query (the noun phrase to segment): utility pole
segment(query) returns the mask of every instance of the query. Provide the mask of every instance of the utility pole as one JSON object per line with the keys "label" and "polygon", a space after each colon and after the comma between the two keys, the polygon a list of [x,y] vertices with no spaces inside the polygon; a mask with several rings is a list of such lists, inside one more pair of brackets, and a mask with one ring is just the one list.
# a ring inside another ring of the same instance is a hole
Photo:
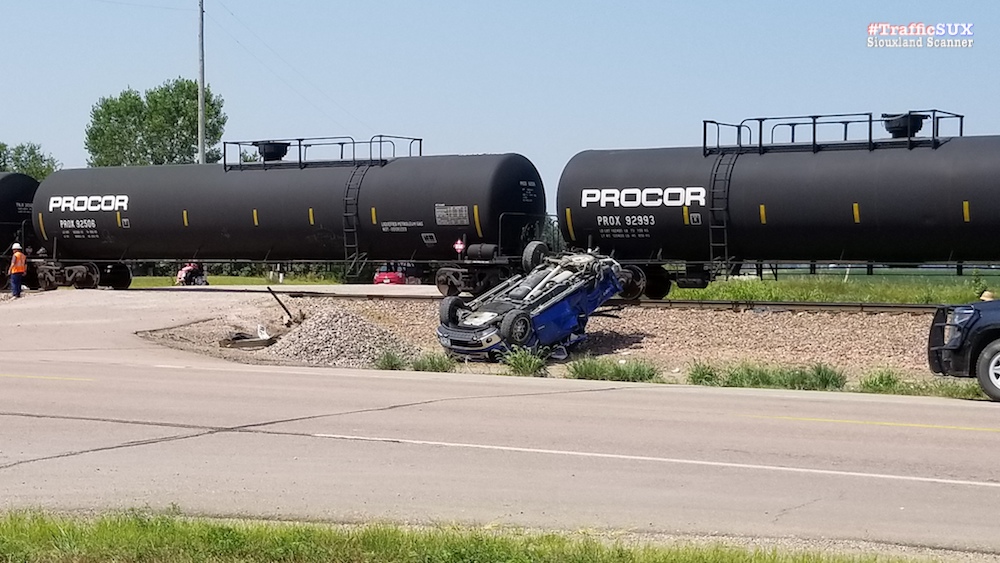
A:
{"label": "utility pole", "polygon": [[204,54],[204,0],[199,0],[199,71],[198,94],[198,164],[205,164],[205,77]]}

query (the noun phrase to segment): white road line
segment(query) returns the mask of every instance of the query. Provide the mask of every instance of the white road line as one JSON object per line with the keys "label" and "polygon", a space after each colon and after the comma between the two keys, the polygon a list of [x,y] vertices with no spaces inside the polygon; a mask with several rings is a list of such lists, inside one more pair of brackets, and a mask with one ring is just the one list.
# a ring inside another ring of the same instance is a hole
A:
{"label": "white road line", "polygon": [[458,443],[364,436],[325,434],[312,434],[313,437],[345,440],[445,447],[563,456],[651,462],[669,464],[677,464],[742,469],[865,478],[926,483],[994,488],[1000,488],[1000,482],[978,481],[873,473],[755,464],[710,461],[635,455],[532,448],[465,443]]}

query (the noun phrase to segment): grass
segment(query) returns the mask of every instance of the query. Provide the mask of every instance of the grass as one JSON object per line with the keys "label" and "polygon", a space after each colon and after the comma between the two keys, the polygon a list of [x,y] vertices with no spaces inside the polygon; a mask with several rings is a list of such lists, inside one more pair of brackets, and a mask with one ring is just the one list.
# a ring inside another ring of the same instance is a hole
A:
{"label": "grass", "polygon": [[643,360],[616,360],[612,358],[596,358],[588,356],[570,363],[567,368],[569,377],[579,379],[604,380],[634,382],[660,382],[659,369],[650,362]]}
{"label": "grass", "polygon": [[389,563],[529,562],[646,563],[662,562],[689,563],[742,563],[821,563],[907,561],[879,556],[839,555],[727,547],[720,544],[704,546],[690,545],[656,546],[630,545],[587,537],[552,534],[534,534],[498,529],[437,528],[414,530],[387,525],[340,527],[317,525],[215,521],[136,511],[128,511],[91,518],[50,515],[38,512],[15,512],[0,516],[0,561],[46,562],[115,561],[123,562],[156,561],[168,563],[193,561],[236,562],[324,562]]}
{"label": "grass", "polygon": [[821,363],[815,364],[809,367],[776,367],[742,363],[722,368],[699,362],[693,366],[688,376],[689,383],[700,385],[728,387],[773,388],[808,390],[843,390],[847,381],[846,375],[841,371]]}
{"label": "grass", "polygon": [[688,384],[724,387],[769,388],[808,390],[841,391],[886,394],[941,397],[963,399],[987,399],[975,379],[951,378],[941,377],[929,381],[909,379],[900,373],[888,368],[880,368],[867,372],[855,383],[849,383],[842,370],[820,363],[808,367],[796,366],[772,366],[744,363],[727,366],[719,366],[697,361],[688,371]]}
{"label": "grass", "polygon": [[668,297],[672,299],[699,300],[748,301],[762,302],[773,301],[890,303],[925,304],[950,303],[964,303],[976,300],[984,290],[1000,287],[1000,276],[984,276],[975,271],[962,277],[942,273],[918,275],[884,273],[867,277],[863,269],[849,272],[843,268],[832,273],[812,275],[791,274],[779,275],[779,279],[735,278],[714,282],[704,289],[673,288]]}
{"label": "grass", "polygon": [[860,379],[855,390],[866,393],[876,393],[902,395],[933,396],[962,399],[988,399],[975,378],[960,378],[940,377],[930,381],[907,380],[901,375],[890,369],[880,368],[868,373]]}
{"label": "grass", "polygon": [[545,355],[534,353],[529,349],[521,347],[515,347],[514,349],[506,353],[502,356],[501,360],[507,367],[507,371],[510,375],[534,377],[543,377],[547,375],[546,360]]}
{"label": "grass", "polygon": [[415,371],[442,372],[442,373],[453,372],[456,367],[456,361],[451,357],[442,353],[427,353],[416,359],[411,364],[411,368]]}
{"label": "grass", "polygon": [[374,364],[375,369],[382,370],[404,370],[407,366],[406,359],[400,354],[394,350],[384,350],[375,361]]}

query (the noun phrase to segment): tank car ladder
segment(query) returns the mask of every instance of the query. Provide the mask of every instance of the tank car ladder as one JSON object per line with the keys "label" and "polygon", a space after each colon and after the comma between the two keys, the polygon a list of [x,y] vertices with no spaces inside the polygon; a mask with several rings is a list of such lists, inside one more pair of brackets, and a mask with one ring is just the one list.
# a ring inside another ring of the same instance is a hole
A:
{"label": "tank car ladder", "polygon": [[364,177],[371,165],[367,164],[361,164],[355,168],[347,184],[344,199],[343,231],[345,259],[348,263],[346,275],[359,273],[364,262],[364,257],[358,253],[358,232],[360,224],[358,209],[358,201],[361,185]]}
{"label": "tank car ladder", "polygon": [[722,151],[716,161],[713,169],[709,194],[709,228],[710,268],[713,276],[717,276],[720,272],[727,277],[730,270],[730,262],[731,258],[728,245],[728,219],[729,215],[728,200],[732,171],[740,152],[736,151]]}

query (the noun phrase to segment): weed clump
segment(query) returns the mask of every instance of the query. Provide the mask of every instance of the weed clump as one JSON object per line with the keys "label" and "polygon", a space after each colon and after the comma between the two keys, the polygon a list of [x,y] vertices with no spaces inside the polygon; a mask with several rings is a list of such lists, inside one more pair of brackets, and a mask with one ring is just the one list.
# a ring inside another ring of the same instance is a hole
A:
{"label": "weed clump", "polygon": [[516,376],[543,377],[547,375],[546,362],[544,353],[537,353],[522,347],[514,347],[512,350],[502,355],[501,360],[507,367],[508,373]]}
{"label": "weed clump", "polygon": [[411,364],[411,368],[415,371],[442,372],[442,373],[453,372],[456,367],[456,361],[451,357],[443,353],[428,353],[414,360]]}
{"label": "weed clump", "polygon": [[374,367],[379,370],[402,370],[406,368],[407,363],[405,358],[400,354],[394,350],[384,350],[374,362]]}
{"label": "weed clump", "polygon": [[659,377],[660,371],[656,366],[645,360],[616,360],[612,358],[595,358],[588,356],[572,362],[567,367],[569,376],[578,379],[603,380],[633,382],[644,382],[661,381]]}
{"label": "weed clump", "polygon": [[842,371],[822,363],[818,363],[808,367],[791,367],[771,366],[743,363],[723,368],[704,363],[698,362],[689,370],[688,379],[689,384],[726,387],[774,388],[804,390],[841,390],[846,386],[847,378]]}

